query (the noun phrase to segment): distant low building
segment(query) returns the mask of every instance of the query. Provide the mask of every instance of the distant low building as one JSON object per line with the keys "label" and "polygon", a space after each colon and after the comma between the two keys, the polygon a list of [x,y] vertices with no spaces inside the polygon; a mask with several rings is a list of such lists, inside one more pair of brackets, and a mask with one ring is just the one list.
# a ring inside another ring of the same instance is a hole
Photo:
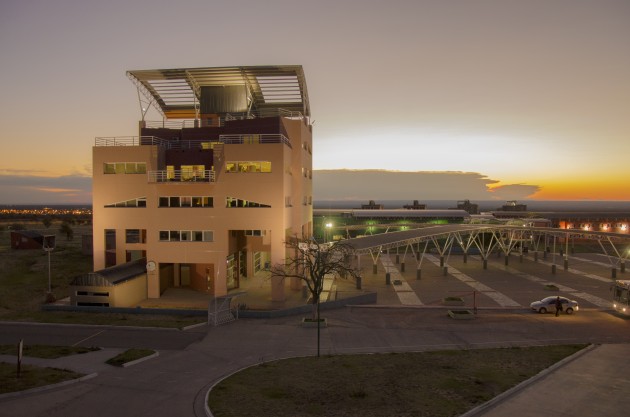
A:
{"label": "distant low building", "polygon": [[479,208],[478,204],[471,203],[469,200],[462,200],[457,202],[457,209],[466,211],[470,214],[479,214]]}
{"label": "distant low building", "polygon": [[496,210],[502,211],[506,211],[515,212],[513,211],[523,212],[527,211],[527,205],[525,204],[521,204],[514,200],[512,201],[508,201],[500,208]]}
{"label": "distant low building", "polygon": [[413,210],[422,210],[426,209],[426,204],[420,204],[418,200],[413,200],[413,204],[409,205],[404,205],[403,207],[404,209]]}
{"label": "distant low building", "polygon": [[368,204],[363,204],[361,207],[361,209],[366,210],[380,210],[384,209],[384,206],[382,204],[378,204],[373,200],[369,200]]}
{"label": "distant low building", "polygon": [[43,244],[44,236],[36,231],[22,230],[18,231],[11,231],[10,240],[11,238],[11,249],[41,249]]}

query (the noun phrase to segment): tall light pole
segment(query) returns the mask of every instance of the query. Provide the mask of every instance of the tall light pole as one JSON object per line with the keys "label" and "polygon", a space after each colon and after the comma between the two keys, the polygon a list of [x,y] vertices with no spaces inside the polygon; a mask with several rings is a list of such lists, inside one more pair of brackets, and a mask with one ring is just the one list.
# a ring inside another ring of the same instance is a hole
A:
{"label": "tall light pole", "polygon": [[43,242],[42,246],[44,250],[48,253],[48,289],[47,302],[53,301],[51,283],[51,253],[55,247],[55,235],[47,235],[43,237]]}

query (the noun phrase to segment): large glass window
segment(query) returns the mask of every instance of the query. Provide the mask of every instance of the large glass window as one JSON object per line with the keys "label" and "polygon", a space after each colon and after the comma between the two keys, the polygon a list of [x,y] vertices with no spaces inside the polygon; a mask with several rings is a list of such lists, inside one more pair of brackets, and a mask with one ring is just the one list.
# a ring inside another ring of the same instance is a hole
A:
{"label": "large glass window", "polygon": [[115,163],[104,163],[104,174],[116,174]]}
{"label": "large glass window", "polygon": [[144,229],[127,229],[125,230],[126,236],[126,243],[145,243],[146,239],[146,230]]}
{"label": "large glass window", "polygon": [[207,196],[160,196],[158,199],[158,207],[162,208],[165,207],[182,207],[186,208],[191,207],[213,207],[213,197]]}
{"label": "large glass window", "polygon": [[111,162],[109,163],[104,163],[103,172],[105,174],[146,174],[146,162]]}
{"label": "large glass window", "polygon": [[193,181],[197,179],[205,178],[205,165],[181,165],[181,181]]}
{"label": "large glass window", "polygon": [[105,204],[104,206],[105,208],[120,207],[146,207],[146,197],[139,197],[139,198],[123,201],[113,203]]}
{"label": "large glass window", "polygon": [[207,230],[163,230],[159,232],[159,240],[164,242],[168,241],[173,242],[213,242],[213,231]]}
{"label": "large glass window", "polygon": [[239,199],[231,197],[226,197],[226,207],[229,208],[269,208],[272,206],[264,204],[251,201],[247,200]]}

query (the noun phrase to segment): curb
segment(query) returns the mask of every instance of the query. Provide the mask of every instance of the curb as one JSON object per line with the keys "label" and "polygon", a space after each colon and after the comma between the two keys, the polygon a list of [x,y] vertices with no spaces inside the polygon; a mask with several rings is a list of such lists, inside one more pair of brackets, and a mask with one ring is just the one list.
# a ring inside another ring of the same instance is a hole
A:
{"label": "curb", "polygon": [[183,328],[180,329],[183,331],[185,331],[199,327],[205,326],[209,326],[207,322],[202,322],[200,323],[199,323],[183,327]]}
{"label": "curb", "polygon": [[3,394],[0,394],[0,400],[8,398],[31,394],[50,390],[63,387],[69,385],[91,379],[97,376],[99,373],[93,373],[76,379],[64,381],[58,383],[29,389],[21,391],[11,392]]}
{"label": "curb", "polygon": [[85,324],[63,323],[36,322],[24,321],[25,322],[17,321],[0,321],[0,324],[5,325],[14,325],[21,326],[25,325],[38,326],[53,326],[72,327],[95,328],[120,329],[156,330],[182,331],[178,328],[171,327],[137,326],[129,326],[105,324]]}
{"label": "curb", "polygon": [[529,386],[543,379],[560,368],[590,352],[600,345],[590,345],[568,357],[567,357],[547,368],[530,378],[500,394],[488,401],[460,415],[459,417],[474,417],[480,415],[496,406],[500,403],[515,395]]}
{"label": "curb", "polygon": [[152,354],[138,359],[133,361],[127,362],[121,365],[121,367],[125,368],[138,364],[147,360],[155,358],[159,356],[159,352],[157,350],[156,352]]}

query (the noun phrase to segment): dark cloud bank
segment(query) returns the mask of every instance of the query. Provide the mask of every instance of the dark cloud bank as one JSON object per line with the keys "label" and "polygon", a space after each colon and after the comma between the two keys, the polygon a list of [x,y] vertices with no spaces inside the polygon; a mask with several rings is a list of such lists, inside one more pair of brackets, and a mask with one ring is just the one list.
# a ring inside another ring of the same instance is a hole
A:
{"label": "dark cloud bank", "polygon": [[[478,173],[462,172],[404,172],[380,170],[316,170],[313,174],[313,198],[318,201],[334,200],[338,201],[347,200],[435,200],[522,200],[530,197],[539,190],[539,186],[516,184],[501,186],[490,191],[487,187],[498,182]],[[55,177],[49,177],[25,175],[0,175],[0,204],[91,204],[91,177],[74,175]]]}
{"label": "dark cloud bank", "polygon": [[425,171],[407,172],[376,170],[315,170],[313,174],[313,195],[315,200],[367,200],[371,199],[384,200],[461,200],[465,199],[476,200],[514,200],[527,199],[540,190],[540,186],[532,185],[514,184],[501,186],[490,190],[489,186],[498,182],[478,173],[466,172],[429,172]]}

